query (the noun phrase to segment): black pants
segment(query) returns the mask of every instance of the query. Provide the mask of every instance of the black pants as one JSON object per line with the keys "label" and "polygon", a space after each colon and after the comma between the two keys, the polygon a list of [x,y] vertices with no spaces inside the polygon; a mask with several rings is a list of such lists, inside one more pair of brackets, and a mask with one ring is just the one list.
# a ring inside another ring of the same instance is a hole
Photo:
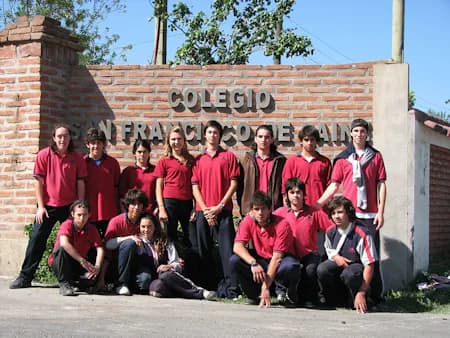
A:
{"label": "black pants", "polygon": [[321,255],[317,252],[311,252],[299,260],[302,265],[301,281],[299,285],[299,299],[307,301],[315,302],[317,299],[319,289],[317,279],[317,268],[321,261]]}
{"label": "black pants", "polygon": [[58,207],[45,206],[49,216],[48,218],[44,216],[42,223],[34,222],[31,235],[27,247],[20,274],[21,276],[30,281],[32,280],[41,260],[46,247],[47,241],[55,223],[59,221],[61,223],[69,217],[69,211],[70,205]]}
{"label": "black pants", "polygon": [[362,284],[363,280],[363,270],[364,268],[362,264],[356,263],[352,264],[345,268],[339,267],[333,260],[327,260],[321,263],[320,263],[317,269],[317,275],[322,294],[329,305],[340,306],[340,305],[353,307],[354,299]]}
{"label": "black pants", "polygon": [[[82,267],[79,262],[74,259],[60,246],[52,253],[53,257],[52,270],[60,283],[63,282],[67,282],[72,283],[81,279],[85,280],[83,277],[87,271]],[[95,282],[95,280],[90,280],[85,283],[86,285],[89,284],[93,285]]]}
{"label": "black pants", "polygon": [[[196,216],[196,223],[192,224],[193,228],[190,234],[192,249],[197,253],[200,258],[200,268],[203,273],[201,277],[201,285],[209,290],[217,290],[217,281],[223,277],[226,287],[237,288],[237,282],[236,277],[232,276],[229,264],[229,260],[233,253],[233,247],[235,235],[235,231],[232,216],[232,212],[228,210],[223,210],[217,217],[218,225],[210,227],[202,211],[197,211]],[[216,278],[214,269],[216,265],[214,261],[213,256],[215,242],[217,240],[221,267],[220,275]]]}
{"label": "black pants", "polygon": [[173,242],[178,242],[178,233],[177,228],[180,223],[183,233],[183,243],[187,248],[192,247],[189,238],[189,221],[190,217],[193,207],[193,200],[180,200],[172,198],[164,198],[164,205],[167,212],[168,216],[167,228],[165,229],[169,239]]}

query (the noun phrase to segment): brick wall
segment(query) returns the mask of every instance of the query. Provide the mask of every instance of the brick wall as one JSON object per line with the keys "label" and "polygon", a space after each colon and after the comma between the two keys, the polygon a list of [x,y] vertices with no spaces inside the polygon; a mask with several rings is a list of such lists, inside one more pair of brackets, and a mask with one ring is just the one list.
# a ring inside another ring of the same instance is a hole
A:
{"label": "brick wall", "polygon": [[447,255],[450,253],[450,150],[436,145],[430,145],[430,198],[429,227],[429,250],[430,262],[432,262],[444,254]]}

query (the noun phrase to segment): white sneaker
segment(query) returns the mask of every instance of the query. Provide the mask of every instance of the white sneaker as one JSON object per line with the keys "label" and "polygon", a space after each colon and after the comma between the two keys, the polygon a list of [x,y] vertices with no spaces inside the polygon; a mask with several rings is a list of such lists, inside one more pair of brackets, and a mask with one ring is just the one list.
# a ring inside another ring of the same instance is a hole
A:
{"label": "white sneaker", "polygon": [[203,298],[207,300],[212,300],[216,298],[216,292],[207,290],[203,290]]}
{"label": "white sneaker", "polygon": [[116,288],[116,292],[118,295],[129,296],[131,295],[131,293],[129,289],[126,285],[121,285]]}

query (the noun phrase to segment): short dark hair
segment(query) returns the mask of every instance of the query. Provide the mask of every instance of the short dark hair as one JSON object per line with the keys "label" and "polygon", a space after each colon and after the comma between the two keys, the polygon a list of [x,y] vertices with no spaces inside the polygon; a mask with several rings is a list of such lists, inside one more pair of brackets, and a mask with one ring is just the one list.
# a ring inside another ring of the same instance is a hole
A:
{"label": "short dark hair", "polygon": [[86,208],[89,212],[90,210],[90,206],[88,201],[86,200],[81,199],[74,201],[70,206],[70,213],[74,212],[74,209],[78,207],[82,208]]}
{"label": "short dark hair", "polygon": [[298,136],[298,137],[301,142],[305,137],[313,137],[318,143],[320,140],[320,134],[318,130],[318,129],[311,125],[306,125],[299,131]]}
{"label": "short dark hair", "polygon": [[[255,132],[255,138],[258,133],[259,130],[265,130],[269,131],[270,134],[273,139],[274,137],[273,127],[272,126],[267,124],[263,124],[263,125],[258,126]],[[277,146],[275,143],[275,139],[270,146],[270,152],[275,152],[277,148]],[[251,149],[256,152],[257,150],[257,146],[255,142],[253,142],[251,146]]]}
{"label": "short dark hair", "polygon": [[221,124],[215,120],[210,120],[204,125],[203,135],[206,135],[206,130],[210,127],[216,128],[219,132],[219,139],[223,138],[222,137],[223,132],[223,128]]}
{"label": "short dark hair", "polygon": [[85,139],[85,143],[88,144],[97,141],[99,141],[106,145],[107,141],[106,136],[103,130],[95,128],[89,128],[86,133]]}
{"label": "short dark hair", "polygon": [[332,199],[327,205],[327,212],[330,219],[331,219],[333,211],[338,208],[342,206],[343,206],[348,216],[350,221],[353,222],[356,218],[356,214],[355,209],[351,201],[345,197],[341,196],[337,196]]}
{"label": "short dark hair", "polygon": [[127,209],[132,204],[143,204],[145,210],[146,207],[147,208],[149,203],[147,195],[141,190],[139,189],[131,189],[127,191],[124,200],[126,208]]}
{"label": "short dark hair", "polygon": [[138,147],[141,146],[148,150],[149,154],[151,151],[151,146],[149,141],[145,139],[137,138],[139,139],[136,139],[133,145],[132,152],[134,155],[136,152]]}
{"label": "short dark hair", "polygon": [[270,208],[272,207],[272,201],[270,197],[265,193],[261,191],[255,191],[252,196],[250,203],[250,208],[252,208],[255,206],[262,206],[264,205]]}
{"label": "short dark hair", "polygon": [[67,151],[71,152],[75,149],[72,132],[69,125],[67,123],[63,122],[58,122],[53,125],[52,134],[52,138],[51,138],[50,142],[50,146],[52,150],[56,152],[57,151],[57,147],[55,142],[53,139],[54,136],[55,138],[56,130],[60,128],[64,128],[68,131],[70,138],[70,139]]}

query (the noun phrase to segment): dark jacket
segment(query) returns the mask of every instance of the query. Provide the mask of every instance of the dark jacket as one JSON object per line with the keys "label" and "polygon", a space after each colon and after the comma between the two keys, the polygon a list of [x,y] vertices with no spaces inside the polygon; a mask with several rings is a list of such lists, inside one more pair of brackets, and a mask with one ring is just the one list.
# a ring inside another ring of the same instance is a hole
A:
{"label": "dark jacket", "polygon": [[[240,162],[241,170],[241,175],[237,191],[237,200],[240,207],[240,211],[242,216],[246,215],[250,210],[250,203],[253,193],[257,190],[259,181],[259,169],[256,162],[255,151],[248,151]],[[272,211],[283,205],[282,194],[282,173],[286,160],[286,158],[279,152],[275,151],[271,156],[274,160],[273,166],[269,181],[269,189],[268,194],[272,200]]]}

